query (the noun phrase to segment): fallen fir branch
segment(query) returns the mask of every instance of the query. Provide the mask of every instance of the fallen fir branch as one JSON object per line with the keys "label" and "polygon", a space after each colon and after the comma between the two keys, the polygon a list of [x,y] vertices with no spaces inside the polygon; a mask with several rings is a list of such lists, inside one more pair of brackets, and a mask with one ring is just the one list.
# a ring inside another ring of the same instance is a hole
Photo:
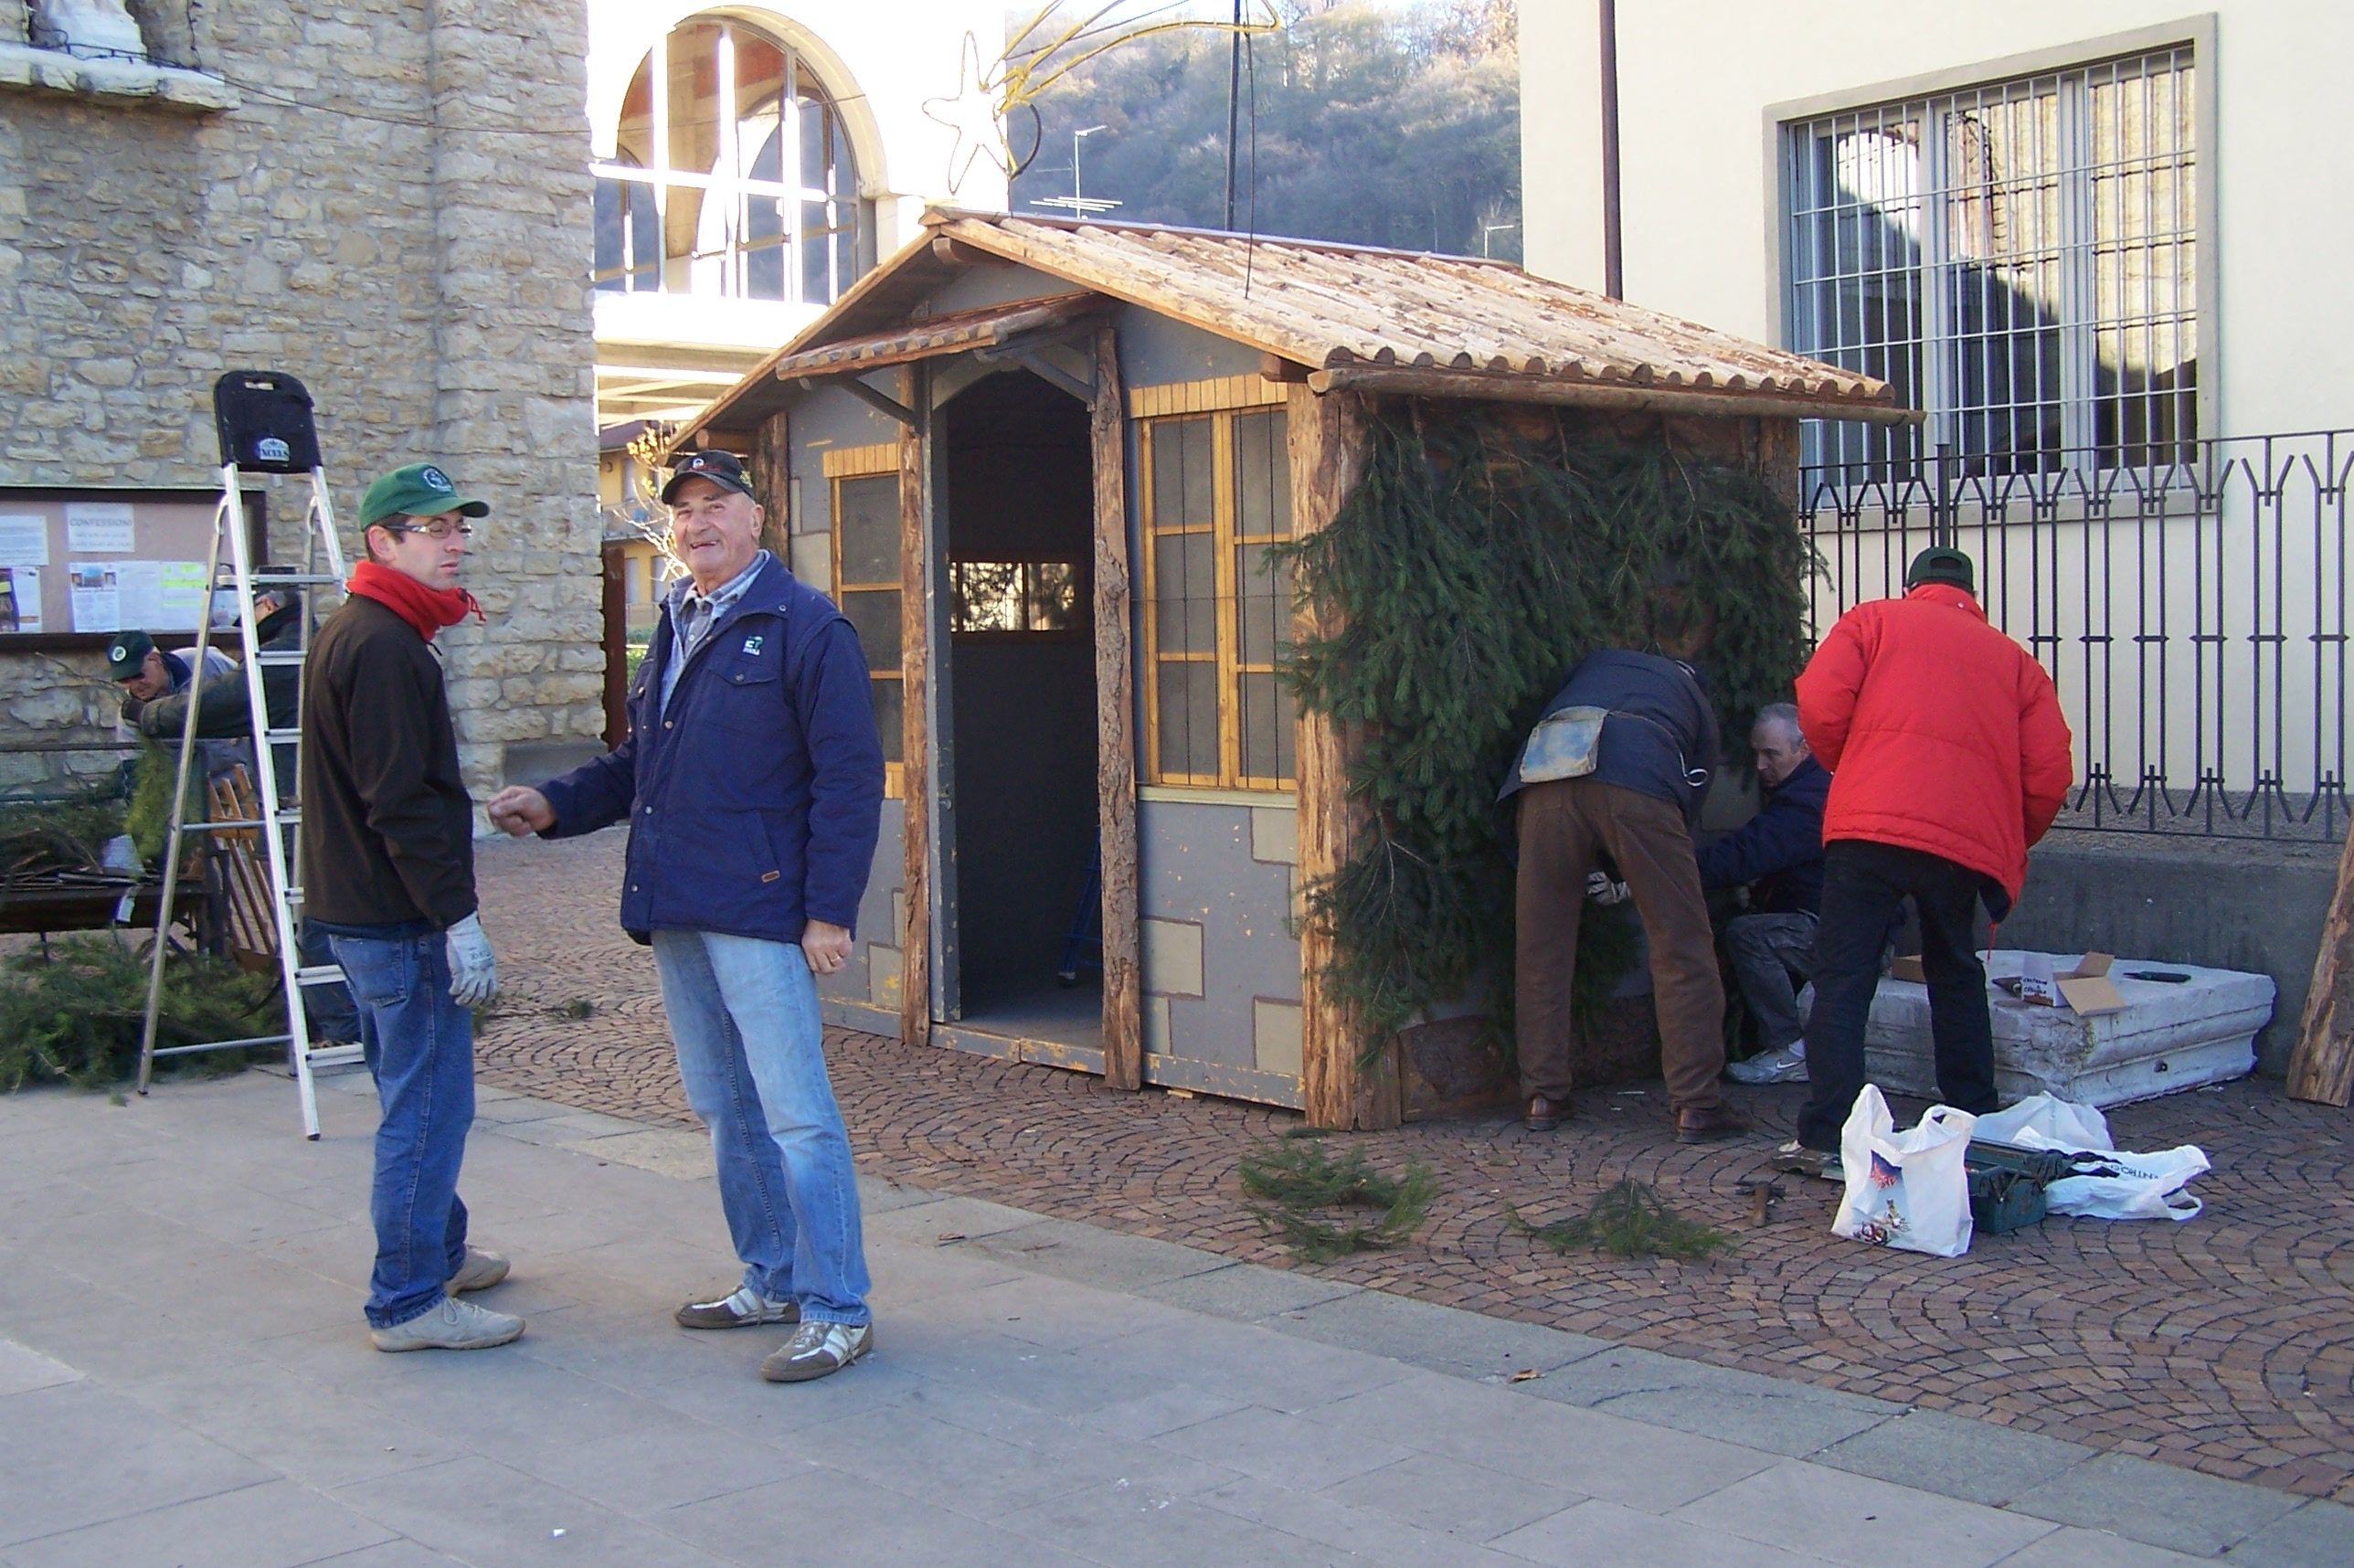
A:
{"label": "fallen fir branch", "polygon": [[1531,1224],[1508,1202],[1503,1214],[1510,1230],[1533,1237],[1563,1255],[1594,1248],[1628,1258],[1651,1256],[1697,1260],[1738,1246],[1737,1239],[1727,1233],[1678,1215],[1649,1185],[1628,1177],[1599,1195],[1585,1215],[1541,1226]]}
{"label": "fallen fir branch", "polygon": [[[1298,1261],[1321,1264],[1361,1251],[1386,1249],[1405,1244],[1422,1224],[1437,1193],[1436,1178],[1426,1166],[1413,1161],[1395,1178],[1376,1172],[1358,1151],[1335,1160],[1320,1140],[1280,1139],[1245,1155],[1238,1169],[1250,1212],[1266,1231],[1280,1237]],[[1331,1211],[1352,1209],[1380,1211],[1379,1218],[1365,1222],[1337,1218]]]}

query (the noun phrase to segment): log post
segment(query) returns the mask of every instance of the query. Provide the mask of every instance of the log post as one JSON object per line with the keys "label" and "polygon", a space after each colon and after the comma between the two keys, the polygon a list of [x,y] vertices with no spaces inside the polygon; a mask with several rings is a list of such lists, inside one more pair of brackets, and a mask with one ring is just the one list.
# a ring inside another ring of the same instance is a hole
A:
{"label": "log post", "polygon": [[1091,413],[1094,511],[1093,620],[1097,674],[1103,1056],[1105,1082],[1111,1087],[1135,1091],[1142,1086],[1142,1059],[1133,677],[1129,636],[1130,585],[1126,475],[1126,413],[1115,329],[1107,323],[1095,334],[1095,382]]}
{"label": "log post", "polygon": [[2285,1089],[2290,1097],[2344,1108],[2354,1097],[2354,833],[2350,833],[2340,861],[2334,896],[2326,917],[2298,1041],[2289,1065]]}
{"label": "log post", "polygon": [[[790,415],[780,411],[763,421],[757,433],[749,469],[755,493],[764,511],[761,544],[790,569],[793,567],[790,530],[794,519],[790,518]],[[811,585],[831,593],[831,583]]]}
{"label": "log post", "polygon": [[929,860],[934,788],[927,714],[929,683],[928,447],[929,417],[922,367],[911,365],[901,373],[901,390],[908,407],[919,410],[917,423],[901,430],[899,475],[902,622],[902,747],[905,927],[901,935],[901,1038],[909,1044],[928,1045],[931,1028],[930,968],[931,906]]}
{"label": "log post", "polygon": [[[1301,932],[1303,1107],[1310,1125],[1343,1129],[1395,1127],[1404,1116],[1396,1045],[1370,1068],[1361,1065],[1362,1042],[1353,1012],[1333,994],[1325,974],[1335,951],[1331,931],[1311,922]],[[1320,396],[1296,382],[1286,388],[1294,535],[1303,537],[1331,524],[1363,477],[1370,447],[1363,404],[1352,393]],[[1346,796],[1351,738],[1327,715],[1302,711],[1297,723],[1298,874],[1303,889],[1330,878],[1352,858],[1364,815]],[[1328,639],[1341,629],[1335,608],[1319,601],[1295,613],[1296,639]]]}

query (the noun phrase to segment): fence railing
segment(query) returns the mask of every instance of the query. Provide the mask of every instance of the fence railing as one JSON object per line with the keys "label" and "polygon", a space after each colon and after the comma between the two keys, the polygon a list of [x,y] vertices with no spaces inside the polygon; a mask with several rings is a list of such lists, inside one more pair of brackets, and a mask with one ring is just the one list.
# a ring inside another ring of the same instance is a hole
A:
{"label": "fence railing", "polygon": [[2025,464],[1944,454],[1911,467],[1808,468],[1801,476],[1800,522],[1823,560],[1812,590],[1815,635],[1856,602],[1902,594],[1904,570],[1917,550],[1951,544],[1972,556],[1989,620],[2030,648],[2052,673],[2073,735],[2079,785],[2062,825],[2118,831],[2336,841],[2348,828],[2349,517],[2354,430],[2169,442],[2170,462],[2102,468],[2096,451],[2041,453]]}

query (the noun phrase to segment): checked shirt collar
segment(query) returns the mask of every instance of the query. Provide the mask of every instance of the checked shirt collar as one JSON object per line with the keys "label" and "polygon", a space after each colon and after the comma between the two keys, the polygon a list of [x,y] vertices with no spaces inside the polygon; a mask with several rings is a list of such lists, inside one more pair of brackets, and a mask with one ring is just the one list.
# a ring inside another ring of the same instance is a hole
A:
{"label": "checked shirt collar", "polygon": [[665,712],[684,665],[718,620],[749,589],[763,566],[772,558],[771,553],[763,547],[739,574],[706,596],[695,592],[691,577],[672,593],[671,609],[675,633],[674,644],[663,672],[661,710]]}

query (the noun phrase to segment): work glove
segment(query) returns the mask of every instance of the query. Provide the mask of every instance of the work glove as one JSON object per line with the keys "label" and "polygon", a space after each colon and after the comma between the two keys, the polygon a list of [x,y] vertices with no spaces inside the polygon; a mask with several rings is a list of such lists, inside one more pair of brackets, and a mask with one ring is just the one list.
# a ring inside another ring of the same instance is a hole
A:
{"label": "work glove", "polygon": [[1585,885],[1585,893],[1588,899],[1601,906],[1611,906],[1626,901],[1629,895],[1628,885],[1623,882],[1615,882],[1604,872],[1597,870],[1589,873]]}
{"label": "work glove", "polygon": [[498,989],[497,960],[477,914],[470,914],[446,931],[446,953],[451,975],[451,994],[457,1002],[470,1009],[485,1005],[494,998]]}

